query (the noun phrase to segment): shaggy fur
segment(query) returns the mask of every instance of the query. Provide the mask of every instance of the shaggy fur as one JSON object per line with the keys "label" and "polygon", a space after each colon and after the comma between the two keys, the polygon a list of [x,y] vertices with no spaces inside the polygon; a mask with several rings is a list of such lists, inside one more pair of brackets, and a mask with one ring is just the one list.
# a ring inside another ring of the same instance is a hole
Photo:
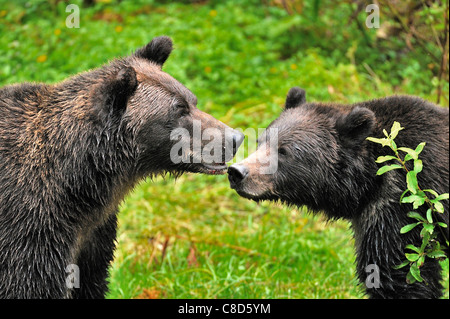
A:
{"label": "shaggy fur", "polygon": [[[399,121],[404,128],[396,138],[397,145],[414,149],[421,142],[427,143],[420,157],[425,168],[419,175],[419,183],[425,188],[431,188],[440,194],[449,192],[449,111],[417,97],[396,96],[349,105],[306,103],[304,90],[293,88],[288,94],[285,110],[268,128],[278,129],[278,145],[267,147],[266,142],[269,130],[261,137],[258,149],[250,158],[270,157],[278,161],[278,170],[273,175],[258,174],[259,162],[247,159],[230,167],[228,172],[231,186],[242,196],[256,200],[280,200],[288,205],[307,206],[312,212],[324,212],[329,219],[345,219],[351,221],[355,239],[357,260],[357,275],[362,284],[368,276],[366,266],[376,264],[380,271],[380,288],[367,288],[368,295],[373,298],[438,298],[442,295],[441,268],[436,259],[427,260],[421,270],[424,283],[406,284],[407,267],[396,270],[392,267],[404,261],[404,248],[408,243],[420,247],[421,240],[418,228],[406,234],[400,235],[400,228],[414,221],[406,215],[412,209],[412,205],[399,203],[400,196],[406,188],[405,173],[401,170],[391,171],[381,176],[375,176],[380,164],[374,163],[378,156],[390,154],[390,149],[365,140],[368,136],[383,137],[383,129],[389,131],[394,121]],[[448,224],[448,213],[449,203],[447,199],[443,204],[446,212],[438,217]],[[445,239],[440,232],[440,242],[445,245]],[[442,231],[448,239],[448,228]],[[421,207],[420,213],[425,214],[426,209]],[[266,149],[271,149],[269,156]]]}
{"label": "shaggy fur", "polygon": [[[196,108],[197,99],[187,88],[160,69],[172,50],[171,38],[158,37],[129,57],[117,59],[102,67],[73,77],[55,85],[35,84],[23,84],[4,87],[0,91],[0,298],[103,298],[107,290],[108,267],[113,257],[116,234],[118,204],[136,183],[146,177],[168,172],[178,175],[186,171],[212,174],[224,171],[224,163],[173,163],[170,159],[170,151],[175,142],[169,136],[175,128],[183,128],[192,133],[193,120],[201,121],[203,129],[212,127],[224,132],[227,126]],[[65,282],[70,273],[65,270],[72,263],[79,267],[80,288],[70,289]],[[236,133],[227,137],[223,133],[224,145],[233,144],[236,149],[242,140],[242,134]]]}

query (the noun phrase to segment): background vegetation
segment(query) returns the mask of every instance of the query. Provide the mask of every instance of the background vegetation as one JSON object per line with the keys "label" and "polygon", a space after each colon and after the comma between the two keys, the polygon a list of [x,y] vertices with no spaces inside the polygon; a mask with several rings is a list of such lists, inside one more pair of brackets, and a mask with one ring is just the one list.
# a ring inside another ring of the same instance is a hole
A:
{"label": "background vegetation", "polygon": [[[11,1],[0,0],[0,85],[28,81],[54,83],[76,73],[96,67],[118,56],[126,55],[158,35],[169,35],[174,39],[175,49],[164,69],[191,89],[198,96],[200,108],[234,127],[264,128],[280,113],[287,91],[294,85],[306,88],[309,100],[333,101],[347,103],[394,94],[414,94],[448,107],[448,1],[375,1],[381,9],[380,28],[371,30],[365,26],[367,1],[274,0],[180,1],[70,1],[80,6],[80,28],[68,29],[65,23],[67,1]],[[111,268],[110,298],[359,298],[364,296],[354,277],[354,255],[351,231],[346,221],[327,223],[322,217],[268,203],[257,204],[241,198],[228,186],[227,176],[204,176],[188,174],[176,180],[170,177],[143,182],[126,199],[121,208],[119,235],[115,261]],[[444,266],[446,293],[448,299],[448,262]]]}

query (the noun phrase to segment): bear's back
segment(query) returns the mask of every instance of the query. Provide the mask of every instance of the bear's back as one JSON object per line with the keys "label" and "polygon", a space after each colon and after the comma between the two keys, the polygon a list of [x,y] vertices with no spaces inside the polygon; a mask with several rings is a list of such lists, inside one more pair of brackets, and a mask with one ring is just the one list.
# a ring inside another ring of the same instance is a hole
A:
{"label": "bear's back", "polygon": [[425,149],[430,148],[439,153],[444,150],[438,160],[444,162],[448,167],[449,137],[449,109],[441,107],[420,98],[411,96],[394,96],[385,98],[368,101],[357,105],[365,107],[371,110],[375,113],[376,121],[376,125],[371,136],[378,137],[384,137],[383,129],[389,132],[395,120],[404,128],[395,139],[396,145],[415,149],[420,142],[427,142]]}
{"label": "bear's back", "polygon": [[[420,185],[424,188],[430,188],[441,194],[449,191],[449,109],[438,106],[432,103],[417,97],[407,96],[394,96],[385,98],[369,101],[357,105],[367,107],[375,113],[377,122],[374,131],[371,136],[379,138],[384,138],[383,129],[389,132],[395,120],[399,122],[404,129],[400,131],[395,140],[398,147],[404,147],[415,149],[420,143],[425,142],[426,144],[419,157],[423,162],[423,171],[418,175]],[[385,155],[392,155],[392,151],[386,147],[382,148],[378,144],[368,143],[376,153],[374,159],[378,156]],[[448,201],[444,204],[448,207]]]}
{"label": "bear's back", "polygon": [[378,99],[356,104],[371,109],[375,114],[379,124],[390,127],[394,121],[400,122],[404,128],[413,126],[419,129],[426,127],[439,127],[443,129],[446,128],[448,133],[449,121],[449,109],[447,108],[441,107],[418,97],[410,96],[392,96],[384,98]]}
{"label": "bear's back", "polygon": [[49,93],[47,85],[43,84],[28,83],[6,86],[0,89],[0,150],[7,137],[14,134],[20,134],[20,132],[24,127],[39,110],[40,105],[42,104],[43,100],[47,98]]}

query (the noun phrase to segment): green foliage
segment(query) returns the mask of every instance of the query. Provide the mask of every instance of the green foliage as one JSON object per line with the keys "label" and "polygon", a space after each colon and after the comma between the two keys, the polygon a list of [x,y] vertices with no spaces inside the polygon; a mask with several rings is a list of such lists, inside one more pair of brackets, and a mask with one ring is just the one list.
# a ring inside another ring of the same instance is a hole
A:
{"label": "green foliage", "polygon": [[[395,155],[381,156],[377,158],[376,163],[383,163],[395,160],[398,164],[383,165],[377,172],[377,175],[381,175],[391,170],[398,169],[403,169],[406,173],[406,180],[407,188],[401,196],[400,203],[412,203],[414,211],[423,205],[427,204],[428,208],[425,217],[415,211],[409,212],[407,216],[417,221],[404,226],[400,230],[401,235],[407,233],[418,226],[422,227],[420,234],[422,241],[420,248],[409,243],[405,248],[413,253],[405,253],[406,260],[394,268],[398,269],[409,265],[409,271],[406,279],[409,284],[418,281],[422,283],[423,279],[420,274],[420,270],[427,258],[433,258],[441,260],[448,259],[441,247],[442,244],[437,239],[439,231],[443,234],[442,228],[448,228],[447,224],[436,221],[435,214],[444,214],[444,207],[440,201],[449,199],[449,193],[439,194],[430,189],[420,189],[418,181],[418,174],[423,170],[423,162],[418,158],[425,146],[425,143],[420,143],[415,150],[404,147],[398,147],[394,141],[398,134],[403,128],[398,122],[394,122],[390,134],[385,129],[383,132],[386,138],[377,138],[369,137],[368,140],[391,148]],[[409,161],[413,161],[413,169],[409,170],[405,164]],[[448,237],[444,245],[449,246]],[[402,159],[402,154],[406,155]]]}
{"label": "green foliage", "polygon": [[132,298],[138,296],[146,289],[160,293],[159,298],[359,298],[363,297],[354,278],[354,267],[353,242],[348,224],[342,221],[331,224],[321,217],[314,217],[297,210],[265,202],[259,204],[241,199],[230,190],[226,176],[183,175],[175,182],[171,179],[158,178],[154,181],[143,184],[127,197],[121,208],[119,241],[112,270],[109,298]]}

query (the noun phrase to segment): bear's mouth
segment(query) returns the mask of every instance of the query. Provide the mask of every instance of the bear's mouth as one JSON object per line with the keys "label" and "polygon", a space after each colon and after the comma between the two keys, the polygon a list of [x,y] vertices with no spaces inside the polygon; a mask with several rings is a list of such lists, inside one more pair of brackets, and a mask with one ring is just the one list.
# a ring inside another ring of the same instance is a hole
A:
{"label": "bear's mouth", "polygon": [[273,194],[266,192],[267,193],[257,194],[249,192],[248,192],[238,188],[237,190],[235,187],[235,190],[241,197],[258,202],[266,201],[275,202],[279,201],[280,199],[279,197]]}
{"label": "bear's mouth", "polygon": [[209,175],[222,175],[227,173],[228,167],[225,162],[220,163],[208,164],[202,163],[201,171]]}

